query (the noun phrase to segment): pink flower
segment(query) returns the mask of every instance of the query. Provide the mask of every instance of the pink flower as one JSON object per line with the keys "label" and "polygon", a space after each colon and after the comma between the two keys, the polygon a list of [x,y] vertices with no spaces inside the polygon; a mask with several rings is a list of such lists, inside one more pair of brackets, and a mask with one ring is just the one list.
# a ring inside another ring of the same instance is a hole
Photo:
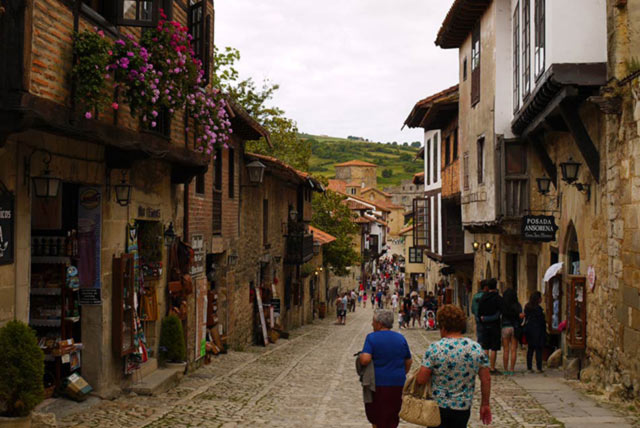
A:
{"label": "pink flower", "polygon": [[156,127],[156,122],[154,121],[151,122],[151,127],[155,127],[154,128]]}
{"label": "pink flower", "polygon": [[119,106],[117,102],[113,102],[111,106],[114,110],[118,110],[119,108]]}
{"label": "pink flower", "polygon": [[92,113],[90,112],[86,112],[85,115],[84,115],[86,119],[91,119],[92,117]]}
{"label": "pink flower", "polygon": [[102,38],[106,37],[105,36],[105,35],[104,31],[100,30],[96,33]]}
{"label": "pink flower", "polygon": [[113,55],[113,51],[112,50],[108,50],[108,55],[112,56]]}

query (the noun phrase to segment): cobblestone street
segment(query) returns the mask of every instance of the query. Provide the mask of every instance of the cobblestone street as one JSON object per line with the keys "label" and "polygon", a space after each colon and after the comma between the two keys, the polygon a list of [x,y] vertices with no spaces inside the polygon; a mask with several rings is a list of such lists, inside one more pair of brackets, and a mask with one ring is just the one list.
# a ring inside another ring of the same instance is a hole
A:
{"label": "cobblestone street", "polygon": [[[210,364],[185,377],[177,387],[157,397],[125,396],[113,401],[102,401],[92,407],[58,421],[58,426],[71,427],[281,427],[368,427],[361,398],[361,390],[354,368],[353,354],[361,349],[365,336],[371,329],[371,308],[365,308],[349,314],[346,326],[334,325],[331,318],[294,331],[289,340],[282,340],[267,348],[253,348],[220,356]],[[492,394],[493,427],[564,427],[519,384],[527,376],[520,374],[517,383],[504,376],[493,377]],[[426,332],[417,328],[403,331],[410,344],[416,367],[428,343],[438,338],[438,332]],[[477,416],[478,392],[470,426],[481,426]],[[598,426],[604,426],[608,420],[600,418]],[[48,425],[40,423],[35,426],[42,428]]]}

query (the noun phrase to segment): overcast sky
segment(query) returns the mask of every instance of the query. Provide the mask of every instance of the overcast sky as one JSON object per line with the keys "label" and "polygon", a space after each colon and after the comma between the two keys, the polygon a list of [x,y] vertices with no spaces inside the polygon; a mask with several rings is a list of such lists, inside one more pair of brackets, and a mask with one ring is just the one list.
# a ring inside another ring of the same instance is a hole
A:
{"label": "overcast sky", "polygon": [[309,0],[215,0],[216,14],[215,41],[219,47],[231,46],[240,50],[241,60],[237,67],[242,78],[253,77],[259,84],[265,77],[281,86],[272,103],[285,110],[287,116],[297,121],[300,131],[315,134],[324,134],[337,137],[360,136],[375,141],[422,141],[422,132],[418,130],[399,130],[416,101],[457,83],[458,74],[457,51],[437,48],[434,43],[437,32],[453,0],[325,0],[320,2]]}

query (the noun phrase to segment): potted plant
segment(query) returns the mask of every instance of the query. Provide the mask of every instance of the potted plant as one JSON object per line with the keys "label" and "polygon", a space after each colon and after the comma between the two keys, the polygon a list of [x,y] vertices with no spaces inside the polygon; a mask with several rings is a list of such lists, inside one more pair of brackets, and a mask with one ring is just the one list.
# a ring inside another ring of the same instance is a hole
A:
{"label": "potted plant", "polygon": [[9,321],[0,331],[0,427],[23,428],[31,427],[31,411],[43,400],[44,392],[43,382],[44,372],[44,355],[38,344],[35,332],[25,323],[18,321]]}
{"label": "potted plant", "polygon": [[163,366],[179,365],[183,365],[186,357],[186,349],[181,319],[174,315],[170,315],[162,319],[159,348],[159,361]]}

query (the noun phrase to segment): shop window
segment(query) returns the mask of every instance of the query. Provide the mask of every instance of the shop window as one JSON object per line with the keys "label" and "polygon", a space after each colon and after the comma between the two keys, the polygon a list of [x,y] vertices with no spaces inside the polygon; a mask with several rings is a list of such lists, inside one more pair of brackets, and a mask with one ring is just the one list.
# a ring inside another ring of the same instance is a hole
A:
{"label": "shop window", "polygon": [[234,198],[235,194],[235,150],[229,146],[228,153],[228,186],[229,198]]}
{"label": "shop window", "polygon": [[530,50],[530,0],[523,0],[522,5],[522,79],[522,88],[523,96],[526,97],[530,92],[530,88],[531,84],[530,80],[530,64],[531,66]]}
{"label": "shop window", "polygon": [[535,46],[534,51],[535,61],[534,65],[535,69],[535,77],[538,78],[543,73],[545,65],[545,0],[535,0],[535,13],[534,17],[535,23]]}
{"label": "shop window", "polygon": [[480,99],[480,72],[481,50],[480,27],[479,22],[474,29],[472,35],[472,43],[471,66],[472,79],[471,86],[471,100],[472,106],[478,103]]}
{"label": "shop window", "polygon": [[520,21],[519,2],[515,8],[513,16],[513,53],[512,57],[513,65],[513,111],[515,112],[519,109],[520,93]]}
{"label": "shop window", "polygon": [[485,158],[484,150],[485,140],[483,136],[477,140],[477,183],[480,184],[484,183],[484,175],[485,161],[484,156]]}
{"label": "shop window", "polygon": [[587,295],[586,282],[584,277],[577,277],[570,280],[568,297],[569,313],[569,326],[568,343],[570,348],[577,349],[585,349],[586,345],[586,303]]}

